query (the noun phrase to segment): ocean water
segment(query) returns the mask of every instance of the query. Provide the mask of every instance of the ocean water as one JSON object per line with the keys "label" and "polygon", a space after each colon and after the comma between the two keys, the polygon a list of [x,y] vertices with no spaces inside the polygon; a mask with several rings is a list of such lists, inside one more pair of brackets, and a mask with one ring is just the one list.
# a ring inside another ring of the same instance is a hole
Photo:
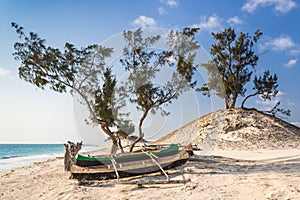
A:
{"label": "ocean water", "polygon": [[[34,162],[43,161],[53,158],[60,157],[64,157],[64,148],[63,144],[0,144],[0,171],[5,170],[26,166],[33,164]],[[97,150],[100,147],[97,145],[83,145],[80,152],[89,152]]]}
{"label": "ocean water", "polygon": [[61,144],[0,144],[0,170],[6,170],[15,168],[29,165],[34,163],[34,162],[46,160],[60,156],[64,156],[64,146]]}

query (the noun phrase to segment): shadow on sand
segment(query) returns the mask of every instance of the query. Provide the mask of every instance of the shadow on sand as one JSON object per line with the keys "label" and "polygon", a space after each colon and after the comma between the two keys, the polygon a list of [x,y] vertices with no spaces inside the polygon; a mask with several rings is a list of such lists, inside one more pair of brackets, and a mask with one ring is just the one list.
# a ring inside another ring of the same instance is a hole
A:
{"label": "shadow on sand", "polygon": [[[219,156],[205,156],[193,155],[186,164],[175,169],[169,170],[167,172],[171,180],[176,179],[186,180],[185,175],[190,174],[200,175],[215,174],[248,174],[264,172],[265,173],[272,172],[289,174],[293,175],[296,174],[300,174],[300,158],[295,156],[287,157],[278,157],[278,158],[262,160],[258,161],[242,160]],[[79,185],[89,187],[115,187],[119,182],[114,179],[113,180],[97,181],[85,181],[79,182]],[[120,180],[125,181],[145,181],[160,180],[164,180],[167,178],[161,173],[155,173],[142,176],[134,177],[130,177]],[[178,185],[165,185],[163,189],[178,187]],[[158,187],[154,185],[145,187],[145,188],[153,188]],[[131,189],[142,189],[144,188],[129,187],[129,191]]]}
{"label": "shadow on sand", "polygon": [[219,156],[200,156],[196,155],[190,158],[188,162],[184,167],[188,173],[207,174],[246,174],[262,172],[266,172],[289,173],[296,173],[300,174],[300,158],[295,156],[287,157],[283,157],[271,159],[256,161],[245,160],[241,160]]}

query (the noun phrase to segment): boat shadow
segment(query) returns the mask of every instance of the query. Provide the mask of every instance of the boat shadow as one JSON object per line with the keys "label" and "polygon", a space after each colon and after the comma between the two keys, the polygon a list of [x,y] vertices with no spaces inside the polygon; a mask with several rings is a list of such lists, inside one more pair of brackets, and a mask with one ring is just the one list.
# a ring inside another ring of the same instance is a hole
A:
{"label": "boat shadow", "polygon": [[[194,155],[183,165],[170,170],[166,171],[168,175],[171,180],[187,180],[186,175],[190,174],[203,175],[210,174],[208,175],[217,174],[252,174],[262,172],[269,173],[267,172],[272,172],[290,174],[300,174],[300,158],[288,157],[256,161],[250,160],[243,160],[219,156],[204,156]],[[155,180],[159,181],[166,180],[166,176],[162,173],[158,172],[157,173],[142,175],[135,177],[129,177],[121,179],[121,181],[151,181]],[[121,184],[115,179],[110,180],[100,181],[87,181],[79,183],[79,185],[89,187],[116,187],[117,184]],[[152,185],[148,185],[145,187],[130,187],[125,190],[139,190],[143,189],[160,187],[154,184]],[[178,187],[178,184],[169,184],[162,187],[168,189]]]}
{"label": "boat shadow", "polygon": [[[164,187],[161,187],[161,183],[157,183],[157,184],[154,182],[167,182],[167,179],[164,173],[160,172],[149,174],[142,175],[123,178],[122,178],[118,181],[117,179],[103,180],[78,180],[78,185],[85,187],[110,187],[112,188],[117,186],[115,185],[121,185],[119,184],[127,185],[127,183],[129,183],[128,185],[135,185],[138,187],[130,187],[126,190],[137,190],[151,188],[161,188],[168,189],[178,187],[178,185],[181,185],[191,181],[191,180],[185,178],[183,171],[181,169],[177,168],[178,169],[173,169],[165,171],[168,175],[171,181],[170,185],[166,183]],[[177,184],[171,182],[177,180],[181,181],[181,182]],[[149,184],[144,184],[142,183],[152,182]],[[140,187],[139,185],[140,182]]]}
{"label": "boat shadow", "polygon": [[300,158],[290,157],[284,157],[285,160],[282,160],[283,158],[256,161],[250,160],[242,160],[231,158],[219,156],[203,156],[195,155],[190,158],[188,162],[183,166],[182,165],[182,169],[185,173],[196,174],[248,174],[262,172],[272,172],[292,174],[300,174]]}

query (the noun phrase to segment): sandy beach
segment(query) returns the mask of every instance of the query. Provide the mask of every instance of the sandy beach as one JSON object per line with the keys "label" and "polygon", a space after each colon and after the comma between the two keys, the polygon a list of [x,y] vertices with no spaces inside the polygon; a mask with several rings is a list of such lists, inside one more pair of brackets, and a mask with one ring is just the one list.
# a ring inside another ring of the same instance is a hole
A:
{"label": "sandy beach", "polygon": [[[80,185],[77,180],[69,179],[70,173],[64,171],[63,162],[63,158],[58,158],[36,163],[30,166],[4,171],[0,171],[0,199],[123,199],[220,199],[300,199],[300,149],[290,149],[288,150],[265,150],[253,151],[219,150],[213,151],[208,154],[202,156],[200,151],[184,165],[176,169],[168,171],[172,180],[192,179],[190,183],[182,184],[146,185],[143,188],[138,188],[137,185],[130,185],[118,184],[116,180],[95,183],[87,185]],[[157,174],[150,176],[137,179],[139,180],[143,179],[150,180],[165,179],[163,175]],[[137,180],[132,177],[131,180]]]}
{"label": "sandy beach", "polygon": [[300,200],[300,92],[298,84],[300,80],[300,0],[285,0],[201,1],[197,0],[99,1],[34,1],[0,0],[0,56],[0,200]]}

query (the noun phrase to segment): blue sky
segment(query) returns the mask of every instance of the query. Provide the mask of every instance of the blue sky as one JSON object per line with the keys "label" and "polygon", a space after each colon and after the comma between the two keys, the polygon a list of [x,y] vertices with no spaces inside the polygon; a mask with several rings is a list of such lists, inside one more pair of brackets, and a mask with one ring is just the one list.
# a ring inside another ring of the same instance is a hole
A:
{"label": "blue sky", "polygon": [[[42,91],[19,79],[17,73],[19,62],[13,59],[13,45],[18,39],[14,31],[10,26],[10,22],[15,22],[25,27],[27,31],[34,31],[46,40],[49,45],[62,49],[66,41],[72,43],[79,47],[83,47],[90,44],[98,44],[115,34],[119,34],[126,30],[141,27],[156,27],[172,29],[180,29],[187,26],[200,27],[200,33],[196,36],[202,48],[209,52],[209,48],[214,41],[211,36],[211,32],[217,32],[230,26],[234,28],[237,32],[241,31],[253,34],[255,30],[260,29],[264,34],[259,43],[256,50],[260,57],[256,70],[258,74],[269,68],[272,73],[277,73],[279,77],[279,94],[274,101],[263,101],[258,98],[252,99],[247,106],[250,107],[254,106],[264,110],[268,109],[278,101],[281,101],[282,107],[292,110],[292,116],[286,120],[300,126],[300,105],[299,101],[300,93],[298,86],[300,70],[300,31],[299,27],[300,13],[300,2],[295,0],[167,0],[133,0],[123,1],[111,0],[103,1],[93,0],[85,1],[69,0],[63,1],[59,0],[45,1],[32,0],[28,1],[6,0],[0,0],[0,136],[0,143],[54,143],[83,139],[91,130],[85,127],[79,116],[80,110],[70,95],[56,93],[48,90]],[[191,114],[192,118],[185,120],[179,119],[181,123],[167,121],[169,129],[162,129],[158,131],[167,133],[171,127],[175,128],[190,120],[220,107],[216,106],[209,109],[202,108],[204,104],[198,102],[199,112]],[[104,137],[97,131],[86,140],[96,142],[101,141]],[[150,119],[147,125],[151,133],[151,122],[156,120]],[[249,83],[249,92],[252,87]]]}

